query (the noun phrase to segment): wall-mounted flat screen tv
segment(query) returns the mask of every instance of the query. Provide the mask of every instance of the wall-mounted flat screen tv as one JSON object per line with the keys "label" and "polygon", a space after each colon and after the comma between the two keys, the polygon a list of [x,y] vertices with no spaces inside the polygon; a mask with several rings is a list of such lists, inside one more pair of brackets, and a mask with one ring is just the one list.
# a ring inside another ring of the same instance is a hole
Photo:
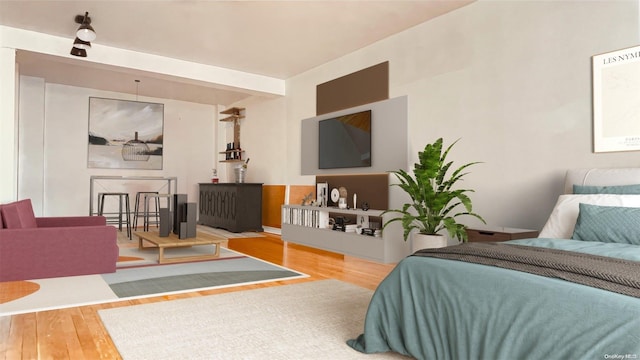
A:
{"label": "wall-mounted flat screen tv", "polygon": [[325,169],[359,167],[371,167],[371,110],[367,110],[361,112],[350,114],[328,119],[318,121],[319,133],[319,169]]}

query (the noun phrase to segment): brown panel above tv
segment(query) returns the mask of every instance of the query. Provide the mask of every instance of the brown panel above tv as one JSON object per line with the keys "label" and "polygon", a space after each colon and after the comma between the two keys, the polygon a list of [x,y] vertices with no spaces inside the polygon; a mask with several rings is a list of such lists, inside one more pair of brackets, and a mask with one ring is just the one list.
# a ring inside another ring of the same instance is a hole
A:
{"label": "brown panel above tv", "polygon": [[316,94],[316,115],[321,115],[356,106],[389,99],[389,63],[387,61],[321,84],[317,85]]}

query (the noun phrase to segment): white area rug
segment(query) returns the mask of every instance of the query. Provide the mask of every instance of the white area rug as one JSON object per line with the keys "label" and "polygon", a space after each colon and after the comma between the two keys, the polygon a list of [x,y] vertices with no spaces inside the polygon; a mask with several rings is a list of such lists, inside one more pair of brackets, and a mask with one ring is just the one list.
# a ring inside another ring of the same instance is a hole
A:
{"label": "white area rug", "polygon": [[[157,249],[140,250],[136,248],[121,248],[121,255],[139,257],[136,261],[119,262],[115,273],[30,280],[24,281],[37,284],[40,288],[35,292],[14,300],[0,304],[0,316],[13,315],[24,313],[57,309],[125,300],[236,286],[307,277],[308,275],[222,247],[220,257],[215,260],[158,265],[157,260]],[[186,248],[167,249],[167,257],[198,254],[202,252],[212,253],[213,246],[195,246]]]}
{"label": "white area rug", "polygon": [[101,310],[99,314],[123,359],[315,359],[407,359],[407,357],[392,353],[365,355],[354,350],[346,344],[347,340],[358,336],[363,331],[365,314],[373,291],[335,280],[324,280],[311,282],[156,303]]}

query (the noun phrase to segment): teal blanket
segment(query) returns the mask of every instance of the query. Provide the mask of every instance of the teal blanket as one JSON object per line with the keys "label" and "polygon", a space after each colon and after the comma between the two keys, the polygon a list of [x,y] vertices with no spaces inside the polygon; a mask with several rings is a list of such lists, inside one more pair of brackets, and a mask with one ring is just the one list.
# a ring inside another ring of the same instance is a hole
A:
{"label": "teal blanket", "polygon": [[[640,358],[640,299],[569,282],[516,271],[457,261],[420,257],[408,257],[399,263],[377,288],[367,311],[364,333],[347,343],[360,352],[371,353],[393,351],[420,359],[608,359],[619,358]],[[517,244],[552,248],[626,259],[640,262],[640,246],[553,239],[524,239],[509,242]]]}

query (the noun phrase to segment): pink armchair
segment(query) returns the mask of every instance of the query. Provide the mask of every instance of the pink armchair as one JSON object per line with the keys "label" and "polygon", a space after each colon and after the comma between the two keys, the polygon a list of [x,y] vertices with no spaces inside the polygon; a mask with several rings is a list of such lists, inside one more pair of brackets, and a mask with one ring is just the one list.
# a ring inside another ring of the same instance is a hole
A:
{"label": "pink armchair", "polygon": [[82,275],[115,272],[118,255],[117,236],[116,227],[106,226],[106,218],[99,216],[54,217],[34,217],[31,200],[27,199],[8,204],[0,205],[0,281],[8,281]]}

